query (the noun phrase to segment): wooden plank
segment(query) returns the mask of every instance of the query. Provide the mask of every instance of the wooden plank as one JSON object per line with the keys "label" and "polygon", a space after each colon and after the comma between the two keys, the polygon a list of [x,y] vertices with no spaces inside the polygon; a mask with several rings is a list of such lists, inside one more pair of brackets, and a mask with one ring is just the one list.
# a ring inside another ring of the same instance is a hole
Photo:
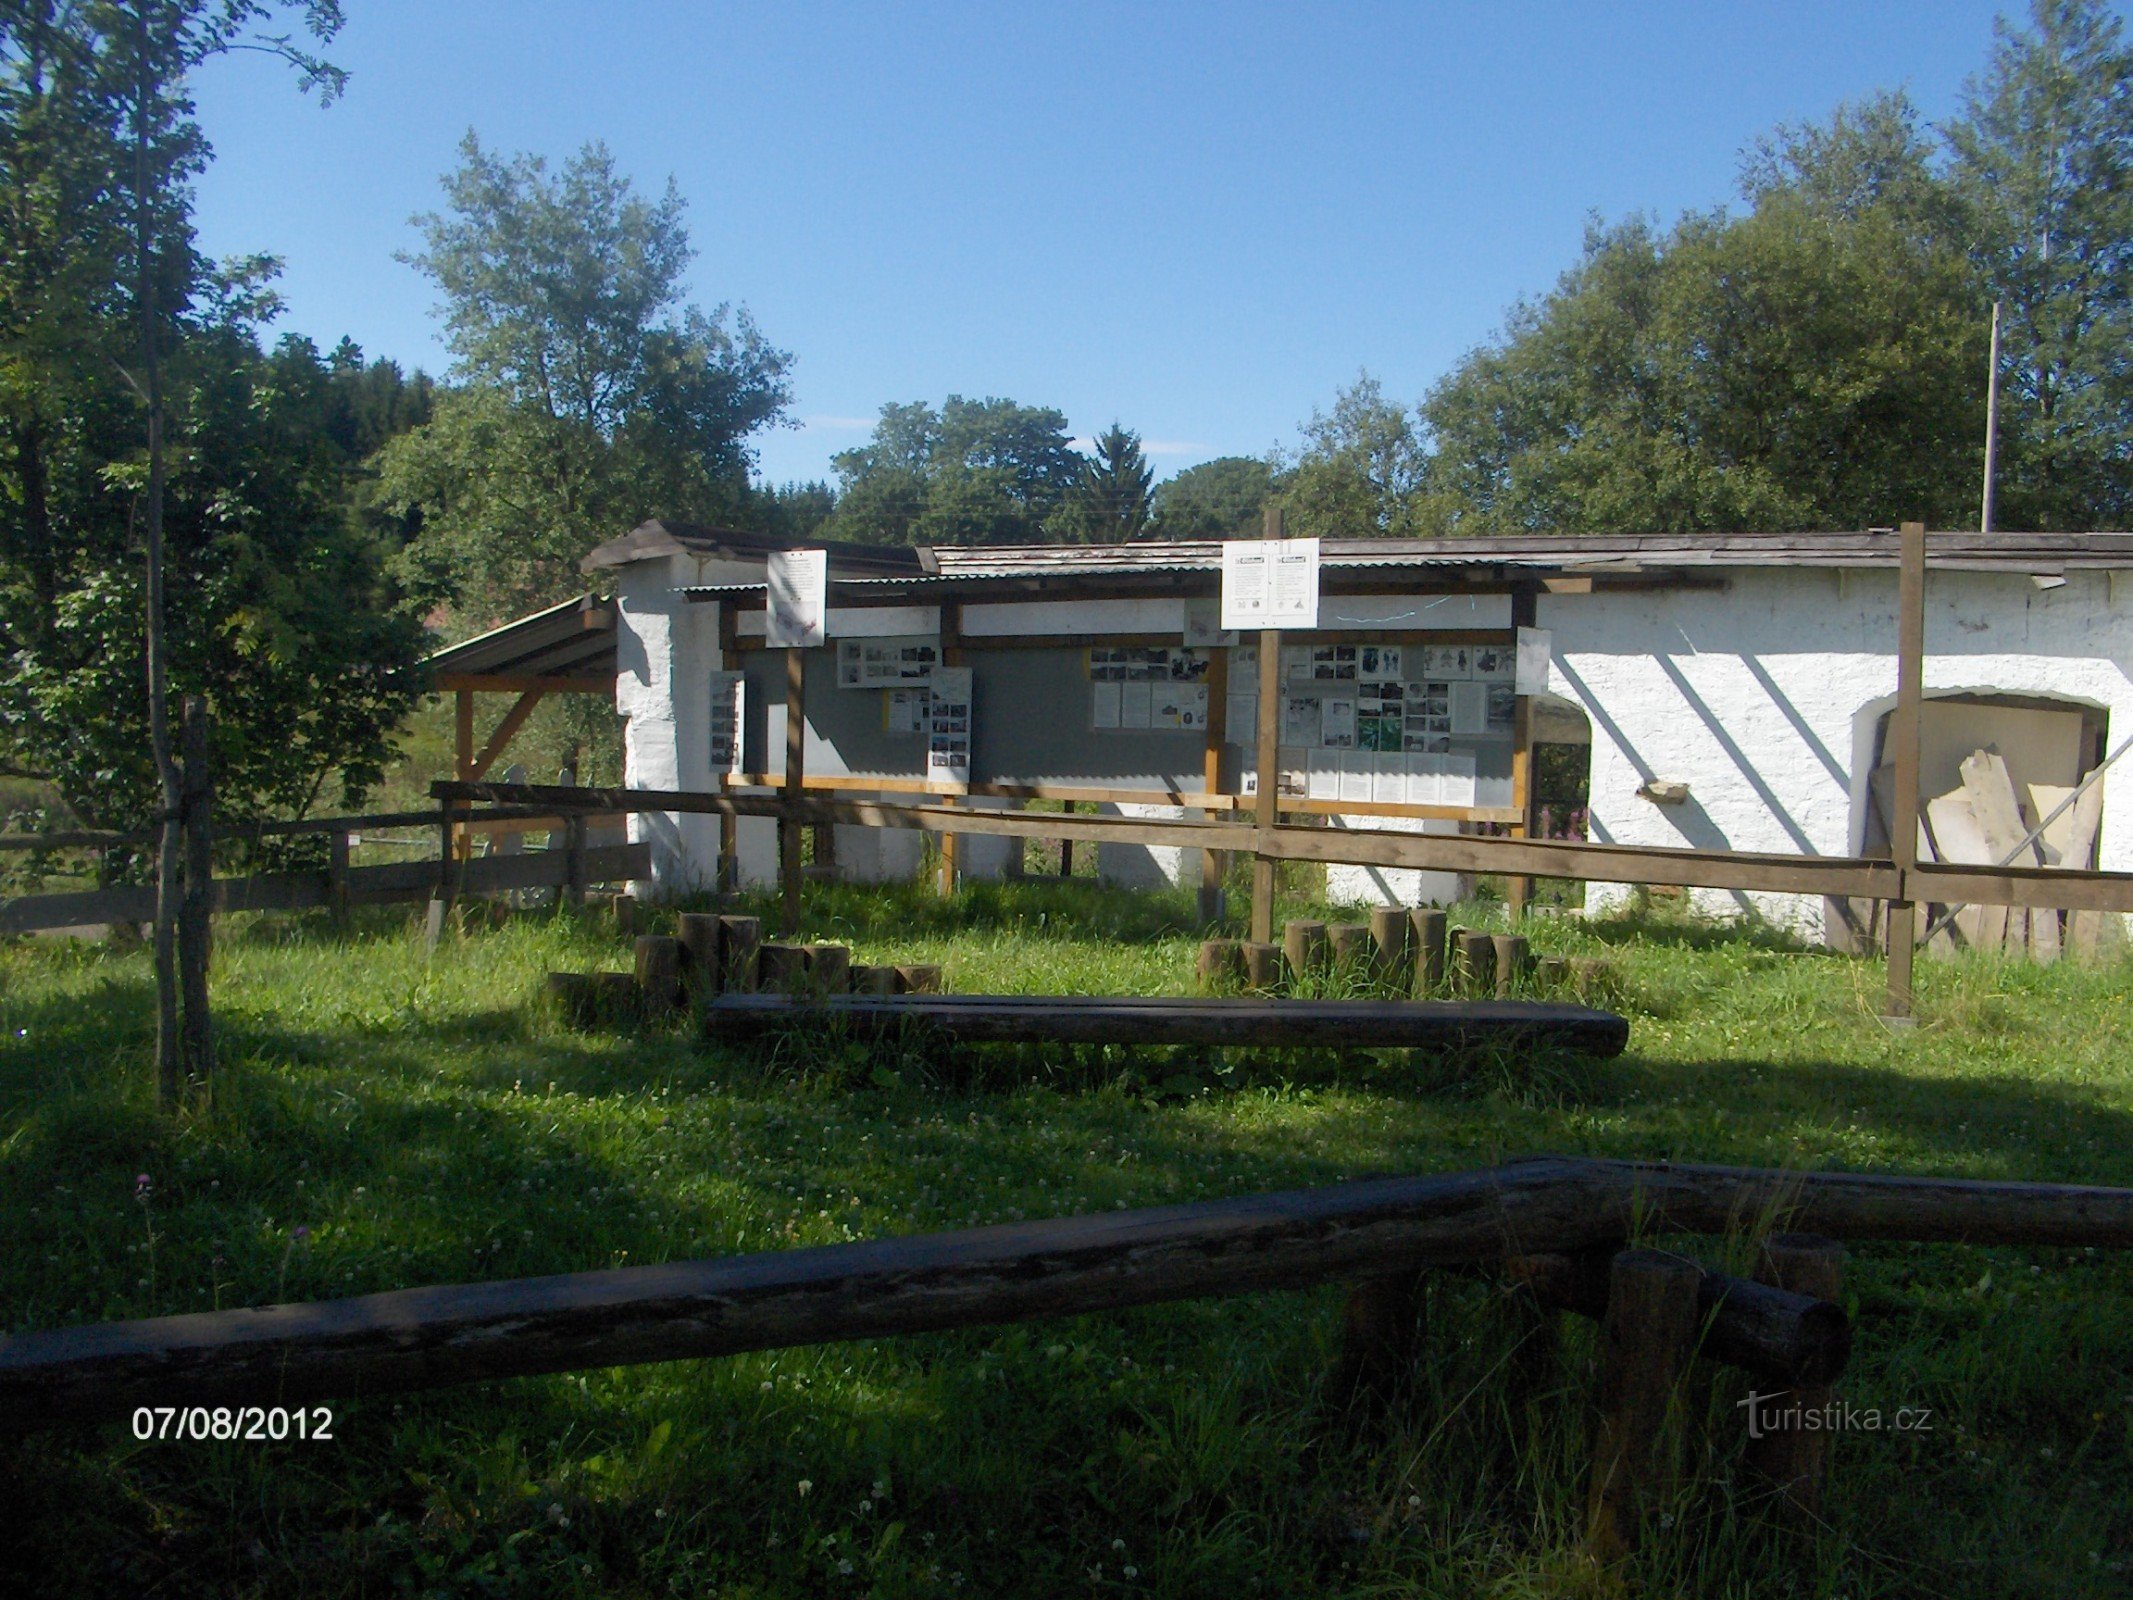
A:
{"label": "wooden plank", "polygon": [[[1941,862],[1989,866],[1995,863],[1966,792],[1959,789],[1930,799],[1925,805],[1935,856]],[[2004,906],[1966,906],[1955,915],[1954,925],[1969,948],[1998,949],[2004,941],[2007,917]]]}
{"label": "wooden plank", "polygon": [[552,676],[535,673],[447,673],[438,673],[432,682],[440,692],[502,692],[518,694],[537,689],[547,693],[585,693],[613,696],[615,685],[613,676],[583,674]]}
{"label": "wooden plank", "polygon": [[803,823],[798,813],[804,775],[805,732],[804,695],[805,652],[797,648],[784,651],[786,683],[785,700],[785,756],[781,787],[778,832],[782,904],[780,929],[788,938],[798,933],[802,891],[801,830]]}
{"label": "wooden plank", "polygon": [[764,994],[721,996],[706,1010],[706,1026],[720,1038],[750,1037],[825,1023],[867,1031],[890,1031],[920,1025],[960,1042],[1049,1041],[1102,1044],[1206,1044],[1279,1048],[1326,1044],[1360,1048],[1460,1049],[1487,1041],[1566,1047],[1601,1056],[1617,1056],[1627,1043],[1628,1023],[1613,1013],[1573,1005],[1502,1001],[1346,1001],[1028,996],[834,996],[816,1002]]}
{"label": "wooden plank", "polygon": [[[1891,804],[1891,859],[1901,876],[1916,866],[1924,651],[1925,534],[1922,522],[1904,522],[1901,527],[1898,615],[1897,704],[1888,729],[1888,754],[1896,768]],[[1902,1020],[1912,1015],[1916,903],[1903,876],[1898,877],[1903,886],[1887,906],[1888,952],[1884,1015]]]}
{"label": "wooden plank", "polygon": [[479,752],[474,755],[462,777],[470,781],[478,779],[488,772],[546,694],[544,689],[535,688],[525,691],[508,710]]}
{"label": "wooden plank", "polygon": [[396,1291],[343,1299],[0,1335],[0,1427],[125,1418],[136,1406],[334,1400],[519,1375],[717,1355],[1092,1312],[1212,1295],[1260,1292],[1550,1250],[1574,1252],[1614,1245],[1636,1228],[1729,1234],[1746,1218],[1770,1218],[1832,1237],[2133,1248],[2133,1190],[1602,1161],[1544,1157],[1475,1172],[1368,1180],[1315,1189],[713,1260]]}
{"label": "wooden plank", "polygon": [[[1280,662],[1283,634],[1279,629],[1261,629],[1257,645],[1258,690],[1254,761],[1254,815],[1259,841],[1262,846],[1278,822],[1280,713],[1283,684]],[[1255,942],[1272,942],[1275,915],[1276,860],[1263,847],[1254,854],[1249,936]],[[1283,537],[1284,513],[1279,507],[1268,507],[1264,513],[1263,538],[1275,542]]]}
{"label": "wooden plank", "polygon": [[[2021,814],[2019,803],[2006,763],[1994,750],[1977,750],[1959,764],[1964,789],[1994,865],[2008,863],[2022,867],[2042,867],[2043,857],[2035,842],[2023,843],[2029,829]],[[2009,915],[2008,948],[2019,952],[2027,942],[2040,960],[2051,960],[2057,956],[2057,915],[2044,911],[2032,916],[2018,909]]]}

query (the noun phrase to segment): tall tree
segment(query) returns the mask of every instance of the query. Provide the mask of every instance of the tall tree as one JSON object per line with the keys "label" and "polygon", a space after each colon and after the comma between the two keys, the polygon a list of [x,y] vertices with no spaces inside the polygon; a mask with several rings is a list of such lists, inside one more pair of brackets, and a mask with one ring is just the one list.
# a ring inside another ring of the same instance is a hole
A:
{"label": "tall tree", "polygon": [[1094,440],[1094,454],[1086,458],[1061,508],[1047,527],[1053,537],[1095,543],[1122,542],[1139,537],[1148,530],[1152,506],[1153,475],[1143,452],[1139,436],[1115,422]]}
{"label": "tall tree", "polygon": [[997,398],[975,400],[952,394],[938,412],[924,402],[885,405],[870,442],[832,458],[840,480],[837,510],[829,528],[832,536],[853,541],[953,544],[1038,542],[1079,476],[1082,459],[1072,448],[1063,413]]}
{"label": "tall tree", "polygon": [[455,386],[436,397],[432,420],[388,444],[379,462],[383,502],[421,521],[409,570],[441,598],[455,600],[478,622],[562,597],[578,584],[577,562],[593,544],[649,516],[719,522],[745,513],[751,434],[780,419],[789,398],[789,355],[768,345],[745,310],[684,305],[683,275],[692,257],[680,195],[671,182],[657,202],[639,195],[602,145],[589,145],[554,174],[540,156],[497,157],[468,133],[459,167],[444,179],[447,209],[417,218],[427,246],[407,259],[442,290]]}
{"label": "tall tree", "polygon": [[2033,0],[2028,29],[1996,23],[1995,48],[1985,73],[1969,85],[1962,115],[1948,127],[1952,181],[1962,202],[1972,249],[1994,299],[2003,303],[2003,521],[2050,528],[2122,527],[2133,512],[2133,186],[2133,62],[2118,19],[2098,0]]}
{"label": "tall tree", "polygon": [[1164,538],[1185,540],[1256,536],[1261,529],[1264,506],[1272,492],[1273,472],[1266,460],[1248,457],[1221,457],[1181,471],[1154,488],[1152,512],[1155,530]]}
{"label": "tall tree", "polygon": [[1366,372],[1337,397],[1331,413],[1315,412],[1303,428],[1303,446],[1284,464],[1286,469],[1274,496],[1287,512],[1289,529],[1294,535],[1336,537],[1410,536],[1416,533],[1412,508],[1420,487],[1425,457],[1420,436],[1406,408],[1385,398],[1379,381]]}

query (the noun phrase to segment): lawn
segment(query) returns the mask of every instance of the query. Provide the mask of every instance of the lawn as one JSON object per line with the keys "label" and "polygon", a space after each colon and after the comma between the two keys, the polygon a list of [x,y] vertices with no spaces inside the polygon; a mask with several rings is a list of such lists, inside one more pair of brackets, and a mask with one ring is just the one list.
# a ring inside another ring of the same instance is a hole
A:
{"label": "lawn", "polygon": [[[1321,1397],[1337,1339],[1339,1292],[1257,1296],[989,1330],[484,1385],[337,1408],[332,1440],[273,1445],[138,1443],[119,1427],[0,1444],[16,1513],[0,1542],[0,1593],[190,1595],[1531,1595],[2118,1596],[2133,1588],[2133,1266],[2108,1253],[1866,1245],[1849,1269],[1858,1348],[1840,1391],[1859,1406],[1931,1408],[1929,1430],[1843,1435],[1823,1525],[1788,1528],[1737,1473],[1736,1380],[1698,1379],[1689,1475],[1628,1571],[1600,1576],[1578,1557],[1591,1334],[1576,1326],[1540,1372],[1512,1359],[1510,1308],[1482,1281],[1436,1282],[1419,1393],[1382,1423],[1355,1427]],[[2133,966],[2033,968],[1982,960],[1923,964],[1919,1028],[1892,1034],[1875,1019],[1879,969],[1756,934],[1673,920],[1539,923],[1538,947],[1611,960],[1633,1040],[1622,1059],[1499,1064],[1460,1082],[1424,1061],[1000,1050],[942,1062],[821,1041],[746,1053],[703,1046],[686,1031],[571,1033],[539,998],[545,970],[626,965],[624,944],[600,916],[470,924],[426,951],[417,919],[386,913],[342,933],[317,920],[218,923],[220,1075],[211,1107],[167,1123],[151,1108],[149,971],[143,954],[41,941],[0,945],[0,1319],[13,1329],[810,1244],[1493,1162],[1537,1151],[2133,1184],[2133,1057],[2122,1037]],[[807,934],[852,942],[859,960],[941,961],[958,991],[1183,993],[1195,943],[1186,901],[1035,881],[937,901],[917,891],[813,890]]]}

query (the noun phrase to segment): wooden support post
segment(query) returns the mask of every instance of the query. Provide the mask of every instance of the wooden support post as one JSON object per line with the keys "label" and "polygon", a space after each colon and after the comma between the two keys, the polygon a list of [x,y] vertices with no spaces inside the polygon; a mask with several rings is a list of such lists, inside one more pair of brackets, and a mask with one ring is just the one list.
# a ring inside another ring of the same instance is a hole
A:
{"label": "wooden support post", "polygon": [[347,922],[350,907],[348,874],[350,866],[351,846],[350,835],[338,829],[329,834],[328,889],[329,912],[337,925]]}
{"label": "wooden support post", "polygon": [[1339,1410],[1354,1406],[1377,1407],[1394,1400],[1412,1380],[1423,1335],[1427,1286],[1422,1270],[1359,1279],[1351,1286],[1343,1308],[1341,1354],[1330,1387],[1330,1399]]}
{"label": "wooden support post", "polygon": [[[1827,1469],[1830,1439],[1827,1417],[1834,1395],[1828,1383],[1753,1394],[1746,1457],[1749,1467],[1773,1484],[1785,1503],[1809,1515],[1817,1510]],[[1840,1301],[1845,1253],[1841,1244],[1811,1234],[1779,1234],[1764,1240],[1755,1277],[1761,1283],[1822,1301]],[[1824,1424],[1811,1427],[1802,1424],[1811,1412]]]}
{"label": "wooden support post", "polygon": [[1415,940],[1414,988],[1416,994],[1427,998],[1441,990],[1446,980],[1447,932],[1447,913],[1440,908],[1422,908],[1409,913]]}
{"label": "wooden support post", "polygon": [[[1282,683],[1280,671],[1281,630],[1264,628],[1258,635],[1258,718],[1256,731],[1254,823],[1262,836],[1273,829],[1278,819],[1278,749]],[[1273,939],[1276,863],[1272,857],[1258,851],[1254,857],[1250,930],[1253,941],[1269,942]],[[1283,512],[1278,508],[1266,509],[1262,537],[1279,541],[1284,535]]]}
{"label": "wooden support post", "polygon": [[718,918],[720,989],[729,992],[753,992],[758,986],[761,937],[761,920],[752,916],[723,915]]}
{"label": "wooden support post", "polygon": [[[1073,870],[1073,852],[1074,840],[1064,838],[1060,843],[1060,863],[1059,874],[1061,878],[1071,878]],[[1070,800],[1062,803],[1063,815],[1072,816],[1076,810],[1076,803]]]}
{"label": "wooden support post", "polygon": [[[738,882],[738,817],[723,813],[719,819],[719,840],[717,878],[717,889],[722,893],[730,892]],[[720,601],[719,606],[718,635],[720,671],[733,671],[739,668],[735,606],[729,601]],[[723,792],[730,787],[728,772],[714,774],[716,790]],[[735,727],[737,747],[745,754],[747,731],[746,727]],[[748,769],[744,758],[737,763],[744,770]]]}
{"label": "wooden support post", "polygon": [[[1222,756],[1227,737],[1227,693],[1230,649],[1221,645],[1211,648],[1207,678],[1208,708],[1203,749],[1203,791],[1209,794],[1222,794]],[[1220,921],[1225,911],[1223,883],[1227,858],[1226,853],[1204,848],[1200,853],[1200,880],[1197,909],[1202,926],[1213,926]],[[1202,814],[1213,819],[1221,814],[1209,812]]]}
{"label": "wooden support post", "polygon": [[1284,925],[1283,946],[1290,983],[1300,983],[1310,977],[1323,975],[1327,967],[1329,947],[1326,925],[1322,922],[1308,919],[1294,919]]}
{"label": "wooden support post", "polygon": [[799,648],[786,649],[785,752],[778,831],[782,898],[781,931],[788,939],[798,932],[801,912],[802,872],[802,824],[797,808],[803,799],[805,715],[804,710],[805,653]]}
{"label": "wooden support post", "polygon": [[182,1020],[180,1042],[184,1074],[196,1090],[212,1082],[214,1053],[209,994],[214,889],[212,854],[212,781],[208,714],[204,698],[186,695],[182,703],[182,768],[181,811],[184,842],[183,885],[177,927]]}
{"label": "wooden support post", "polygon": [[[1510,836],[1522,838],[1534,835],[1538,805],[1534,783],[1531,696],[1517,695],[1514,700],[1511,784],[1511,805],[1521,813],[1521,820],[1510,824]],[[1512,593],[1512,624],[1514,629],[1537,627],[1538,587],[1525,583]],[[1535,879],[1527,875],[1512,875],[1506,882],[1507,907],[1514,921],[1523,917],[1533,897]]]}
{"label": "wooden support post", "polygon": [[1906,521],[1900,531],[1898,702],[1888,730],[1895,770],[1890,825],[1891,856],[1905,890],[1904,897],[1889,903],[1886,923],[1888,934],[1886,1018],[1907,1022],[1912,1017],[1916,908],[1908,893],[1909,877],[1916,865],[1919,806],[1919,764],[1924,642],[1925,536],[1923,523]]}
{"label": "wooden support post", "polygon": [[1588,1549],[1601,1562],[1613,1562],[1634,1547],[1642,1514],[1667,1499],[1673,1485],[1666,1430],[1669,1409],[1692,1354],[1697,1331],[1701,1269],[1691,1260],[1654,1250],[1634,1249],[1618,1253],[1611,1266],[1608,1304],[1600,1326],[1599,1414],[1588,1508]]}
{"label": "wooden support post", "polygon": [[[946,667],[958,667],[964,664],[962,644],[960,602],[950,599],[942,601],[940,608],[941,664]],[[958,884],[960,869],[959,835],[944,832],[940,837],[940,852],[937,891],[941,898],[952,898]],[[940,798],[940,804],[953,807],[956,796],[947,795]],[[973,716],[975,712],[975,687],[973,683]],[[973,731],[972,749],[975,753],[975,736]]]}
{"label": "wooden support post", "polygon": [[[477,781],[487,774],[546,694],[545,688],[536,687],[526,690],[513,704],[478,753],[472,756],[462,776],[462,781]],[[471,703],[471,696],[461,696],[467,702]],[[471,720],[467,730],[471,741]]]}
{"label": "wooden support post", "polygon": [[[455,777],[460,781],[473,781],[475,756],[474,733],[475,702],[472,690],[460,689],[455,693]],[[456,828],[447,837],[447,855],[463,857],[471,845],[471,836]]]}
{"label": "wooden support post", "polygon": [[583,812],[573,812],[565,818],[566,854],[566,893],[572,906],[583,908],[588,885],[586,822]]}

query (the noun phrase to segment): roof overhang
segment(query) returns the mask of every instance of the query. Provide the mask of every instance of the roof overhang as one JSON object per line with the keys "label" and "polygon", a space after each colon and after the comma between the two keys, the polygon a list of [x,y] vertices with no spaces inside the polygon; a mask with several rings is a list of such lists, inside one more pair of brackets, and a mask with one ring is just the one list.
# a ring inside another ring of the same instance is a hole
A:
{"label": "roof overhang", "polygon": [[434,687],[441,691],[576,692],[612,695],[617,668],[617,631],[614,605],[587,593],[439,651],[426,658]]}

